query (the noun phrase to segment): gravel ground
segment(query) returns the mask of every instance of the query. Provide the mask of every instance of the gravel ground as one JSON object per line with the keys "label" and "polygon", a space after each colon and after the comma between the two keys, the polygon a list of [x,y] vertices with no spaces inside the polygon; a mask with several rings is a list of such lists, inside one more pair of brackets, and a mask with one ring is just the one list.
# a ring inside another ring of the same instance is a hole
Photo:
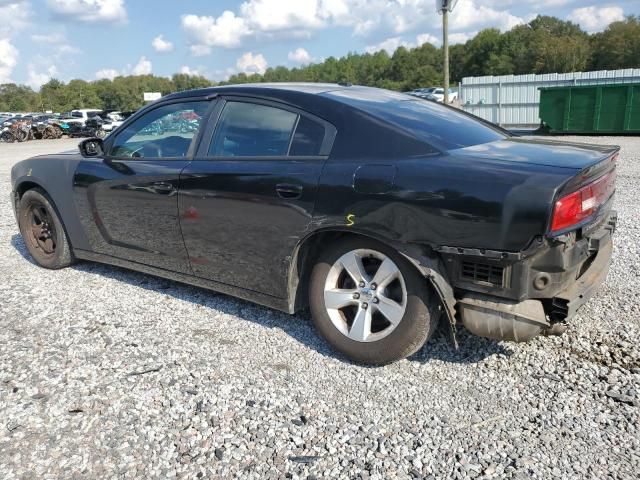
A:
{"label": "gravel ground", "polygon": [[640,348],[638,344],[640,329],[640,138],[580,138],[576,141],[622,145],[617,200],[620,222],[612,270],[600,293],[582,310],[564,337],[540,338],[523,345],[495,342],[459,332],[460,350],[454,351],[441,331],[414,357],[383,368],[359,367],[333,355],[318,338],[306,316],[290,316],[229,297],[108,266],[86,263],[55,273],[36,267],[26,254],[8,202],[10,166],[29,155],[71,149],[77,141],[44,141],[0,146],[0,454],[0,479],[92,478],[340,478],[351,479],[438,478],[637,479],[640,471]]}

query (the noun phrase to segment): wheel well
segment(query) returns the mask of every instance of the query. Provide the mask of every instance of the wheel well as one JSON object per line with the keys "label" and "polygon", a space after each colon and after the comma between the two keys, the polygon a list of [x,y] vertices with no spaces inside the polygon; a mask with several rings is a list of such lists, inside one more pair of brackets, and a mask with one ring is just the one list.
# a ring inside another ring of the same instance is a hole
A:
{"label": "wheel well", "polygon": [[299,246],[294,254],[291,270],[289,276],[289,309],[291,313],[304,309],[308,306],[308,290],[311,272],[324,247],[336,241],[350,237],[357,237],[371,239],[375,240],[397,250],[392,245],[373,237],[359,233],[348,231],[323,231],[315,234],[308,238]]}
{"label": "wheel well", "polygon": [[289,276],[289,309],[291,313],[307,308],[308,288],[311,272],[315,263],[321,252],[321,247],[353,234],[348,232],[340,231],[323,231],[315,234],[305,240],[297,248],[293,256],[292,266]]}
{"label": "wheel well", "polygon": [[18,194],[18,198],[21,198],[24,194],[27,191],[35,188],[42,189],[42,187],[38,184],[34,182],[27,181],[23,181],[25,182],[20,183],[16,190],[17,196]]}

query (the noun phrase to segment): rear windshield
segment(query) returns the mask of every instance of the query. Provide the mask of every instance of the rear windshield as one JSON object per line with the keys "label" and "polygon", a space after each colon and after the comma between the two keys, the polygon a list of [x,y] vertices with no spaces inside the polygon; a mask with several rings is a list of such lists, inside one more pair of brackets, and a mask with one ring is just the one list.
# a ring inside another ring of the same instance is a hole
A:
{"label": "rear windshield", "polygon": [[345,90],[330,92],[330,95],[341,97],[342,101],[367,112],[391,124],[399,126],[417,138],[426,142],[441,150],[452,150],[502,140],[508,136],[505,132],[453,108],[443,106],[431,101],[412,98],[406,95],[383,90],[371,89],[354,90],[345,92]]}

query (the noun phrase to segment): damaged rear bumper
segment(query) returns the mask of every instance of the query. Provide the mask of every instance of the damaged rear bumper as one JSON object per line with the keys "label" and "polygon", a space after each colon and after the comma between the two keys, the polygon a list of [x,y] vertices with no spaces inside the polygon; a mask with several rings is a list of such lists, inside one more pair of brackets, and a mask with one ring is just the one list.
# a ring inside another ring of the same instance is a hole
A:
{"label": "damaged rear bumper", "polygon": [[[524,299],[507,299],[478,292],[465,292],[457,298],[459,318],[468,330],[477,335],[494,339],[520,342],[529,340],[540,334],[554,334],[563,332],[567,323],[576,313],[594,294],[607,277],[611,261],[613,247],[612,236],[617,219],[615,212],[611,212],[607,219],[598,230],[586,237],[582,238],[580,248],[588,253],[585,260],[576,265],[572,265],[571,271],[575,271],[575,276],[548,298],[541,297]],[[575,242],[572,247],[564,249],[567,257],[574,255],[579,242]]]}

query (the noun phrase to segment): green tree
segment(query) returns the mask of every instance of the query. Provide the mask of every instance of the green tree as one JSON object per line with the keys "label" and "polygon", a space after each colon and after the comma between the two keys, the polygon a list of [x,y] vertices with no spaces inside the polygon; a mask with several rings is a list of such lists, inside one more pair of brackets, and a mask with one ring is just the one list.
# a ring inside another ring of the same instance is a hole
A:
{"label": "green tree", "polygon": [[0,85],[0,111],[9,111],[13,112],[24,111],[33,111],[41,109],[40,96],[29,87],[11,83]]}
{"label": "green tree", "polygon": [[588,38],[581,36],[562,36],[558,37],[550,37],[541,45],[537,48],[537,55],[534,72],[539,73],[543,73],[556,72],[560,73],[580,71],[586,70],[591,58],[591,46]]}
{"label": "green tree", "polygon": [[212,86],[212,82],[203,76],[197,75],[178,74],[174,74],[171,79],[175,91],[183,91],[201,88],[204,88]]}
{"label": "green tree", "polygon": [[640,17],[634,16],[629,16],[623,21],[614,22],[608,26],[606,30],[593,36],[592,43],[594,53],[593,57],[592,68],[597,70],[604,69],[610,70],[628,68],[640,68]]}

